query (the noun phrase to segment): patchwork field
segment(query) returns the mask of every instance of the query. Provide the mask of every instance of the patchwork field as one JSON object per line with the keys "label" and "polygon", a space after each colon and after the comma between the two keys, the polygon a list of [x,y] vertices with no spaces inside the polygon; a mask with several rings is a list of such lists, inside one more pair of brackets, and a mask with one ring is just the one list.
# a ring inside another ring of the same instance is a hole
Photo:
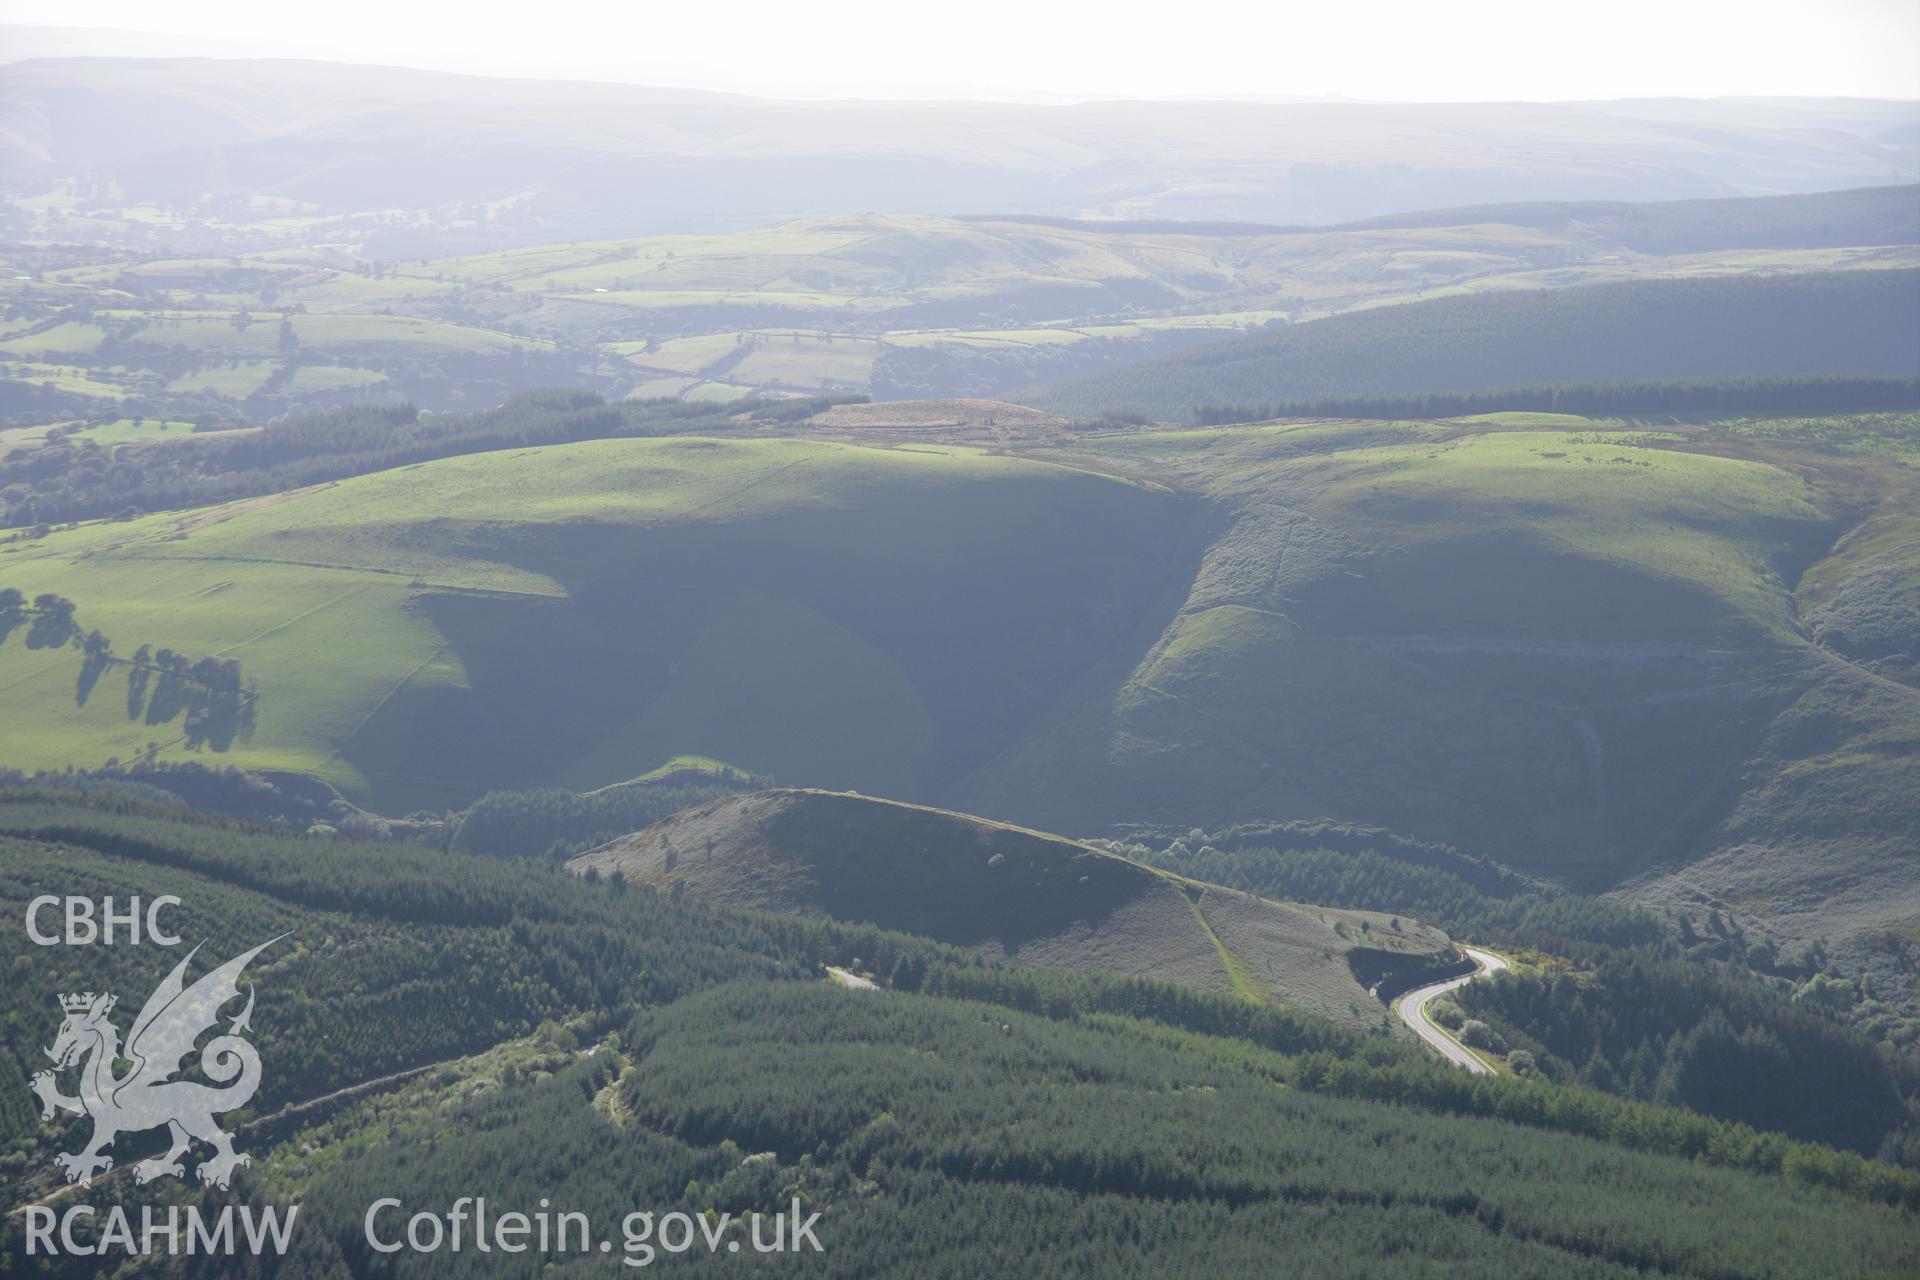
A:
{"label": "patchwork field", "polygon": [[[1868,272],[1920,265],[1920,247],[1902,242],[1911,188],[1742,205],[1655,205],[1624,217],[1620,206],[1566,204],[1491,207],[1324,228],[879,214],[803,218],[731,234],[661,235],[534,246],[469,255],[393,259],[332,246],[185,258],[33,249],[0,252],[0,293],[13,307],[0,346],[8,377],[48,382],[62,396],[155,399],[140,412],[226,409],[258,418],[356,395],[410,396],[428,408],[472,407],[492,386],[451,397],[457,384],[536,385],[517,370],[483,366],[500,357],[536,365],[549,383],[589,382],[607,394],[712,399],[748,394],[863,393],[886,399],[992,395],[1158,357],[1213,339],[1421,300],[1627,281]],[[317,377],[307,364],[353,371]]]}

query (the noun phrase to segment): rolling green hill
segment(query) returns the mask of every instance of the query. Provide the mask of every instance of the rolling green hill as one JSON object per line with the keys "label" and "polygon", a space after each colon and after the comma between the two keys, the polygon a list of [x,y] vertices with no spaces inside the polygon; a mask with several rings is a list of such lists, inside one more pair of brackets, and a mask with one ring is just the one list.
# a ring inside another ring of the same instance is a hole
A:
{"label": "rolling green hill", "polygon": [[[1834,616],[1882,653],[1912,652],[1920,615],[1887,596],[1882,613],[1862,611],[1876,581],[1908,581],[1916,554],[1901,532],[1914,487],[1898,459],[1914,438],[1914,415],[1835,423],[1746,423],[1651,432],[1504,415],[1471,424],[1322,423],[1111,437],[1054,454],[1204,490],[1234,513],[1163,633],[1131,672],[1117,674],[952,793],[948,803],[1047,829],[1086,832],[1129,821],[1220,829],[1230,818],[1331,816],[1449,841],[1590,889],[1620,888],[1691,912],[1730,909],[1800,941],[1907,928],[1920,914],[1911,864],[1920,697],[1898,657],[1871,665],[1839,648],[1818,619]],[[1813,611],[1805,598],[1839,600],[1853,581],[1855,602]]]}
{"label": "rolling green hill", "polygon": [[[849,788],[1089,837],[1138,823],[1215,831],[1235,822],[1330,818],[1447,842],[1581,889],[1762,921],[1787,944],[1860,945],[1920,918],[1910,859],[1919,717],[1912,413],[1629,427],[1556,415],[1500,414],[1454,422],[1325,422],[1012,440],[998,447],[929,444],[910,415],[893,410],[850,445],[808,439],[806,422],[727,421],[737,437],[600,440],[447,458],[215,508],[82,525],[0,543],[0,586],[72,600],[80,632],[60,634],[29,605],[0,631],[0,687],[12,712],[2,764],[33,769],[159,756],[316,774],[386,814],[461,808],[487,790],[603,786],[697,755],[790,785]],[[237,679],[259,685],[243,723],[196,727],[190,686],[161,699],[129,661],[141,644],[240,663]],[[97,628],[112,647],[91,659],[78,638]],[[964,424],[941,439],[995,439]]]}
{"label": "rolling green hill", "polygon": [[1013,398],[1056,412],[1089,415],[1126,411],[1185,421],[1204,405],[1258,404],[1336,395],[1454,390],[1556,381],[1761,376],[1832,373],[1912,374],[1920,344],[1920,271],[1900,270],[1864,273],[1812,273],[1794,277],[1630,282],[1564,291],[1532,291],[1440,299],[1370,310],[1231,339],[1142,363],[1039,388]]}
{"label": "rolling green hill", "polygon": [[86,656],[16,618],[0,641],[0,679],[9,711],[5,763],[30,768],[187,752],[180,709],[129,687],[138,645],[237,659],[262,689],[253,726],[205,748],[231,764],[314,773],[389,811],[459,804],[490,788],[564,784],[584,789],[633,778],[679,755],[706,756],[781,779],[917,796],[988,761],[1099,661],[1130,662],[1183,585],[1201,545],[1202,512],[1158,486],[956,448],[873,449],[793,440],[677,440],[605,440],[452,458],[203,510],[82,526],[0,548],[0,580],[31,597],[51,591],[75,602],[80,622],[115,644],[113,674],[84,681]]}
{"label": "rolling green hill", "polygon": [[630,882],[686,891],[730,907],[827,916],[918,934],[1023,964],[1152,976],[1215,992],[1282,1001],[1360,1030],[1380,1024],[1383,1010],[1366,989],[1385,975],[1438,967],[1454,957],[1445,935],[1388,915],[1280,903],[1163,873],[1094,847],[961,814],[841,793],[777,790],[708,803],[573,859],[567,866],[578,874],[620,874]]}

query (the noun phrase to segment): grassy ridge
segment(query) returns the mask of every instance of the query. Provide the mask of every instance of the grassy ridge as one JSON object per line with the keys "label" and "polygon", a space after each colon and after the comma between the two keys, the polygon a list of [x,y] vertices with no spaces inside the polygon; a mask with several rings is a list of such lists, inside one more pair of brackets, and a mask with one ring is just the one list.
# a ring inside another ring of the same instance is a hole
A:
{"label": "grassy ridge", "polygon": [[1336,317],[1326,321],[1230,339],[1127,368],[1047,386],[1015,398],[1055,411],[1091,415],[1127,411],[1186,421],[1202,405],[1266,403],[1338,395],[1443,391],[1557,381],[1728,377],[1828,373],[1912,375],[1920,342],[1920,312],[1913,304],[1920,272],[1890,271],[1734,279],[1632,282],[1577,290],[1527,291],[1434,300]]}

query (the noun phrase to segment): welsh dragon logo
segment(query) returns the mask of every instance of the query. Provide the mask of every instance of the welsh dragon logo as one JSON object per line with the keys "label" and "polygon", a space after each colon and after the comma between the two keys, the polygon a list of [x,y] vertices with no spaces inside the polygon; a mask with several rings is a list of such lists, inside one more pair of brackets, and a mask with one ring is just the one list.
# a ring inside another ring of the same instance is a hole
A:
{"label": "welsh dragon logo", "polygon": [[[261,1065],[257,1050],[239,1034],[249,1029],[255,999],[249,983],[245,1008],[201,1050],[200,1068],[215,1085],[175,1079],[201,1036],[218,1023],[221,1008],[240,995],[238,980],[246,965],[281,936],[241,954],[186,987],[183,974],[199,949],[197,945],[155,989],[134,1021],[124,1047],[109,1017],[118,997],[90,992],[59,997],[65,1019],[52,1047],[45,1051],[56,1067],[36,1073],[31,1083],[48,1121],[59,1111],[92,1116],[93,1138],[78,1152],[54,1157],[69,1182],[90,1185],[94,1177],[114,1167],[109,1151],[118,1135],[166,1126],[171,1149],[134,1167],[135,1182],[144,1184],[162,1176],[184,1177],[183,1158],[195,1138],[212,1146],[217,1154],[197,1165],[200,1182],[227,1189],[234,1168],[251,1163],[213,1119],[248,1104],[260,1085]],[[62,1094],[55,1073],[79,1066],[78,1096]],[[115,1066],[124,1059],[131,1066],[116,1077]]]}

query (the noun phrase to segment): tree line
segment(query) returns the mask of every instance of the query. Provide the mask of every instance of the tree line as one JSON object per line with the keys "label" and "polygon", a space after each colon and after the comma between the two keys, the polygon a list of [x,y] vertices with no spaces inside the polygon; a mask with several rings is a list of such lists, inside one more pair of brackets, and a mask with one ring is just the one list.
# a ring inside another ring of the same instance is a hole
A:
{"label": "tree line", "polygon": [[126,716],[157,726],[181,716],[187,746],[196,750],[205,745],[225,751],[236,737],[250,738],[257,718],[258,683],[243,675],[239,659],[209,655],[196,659],[167,647],[143,644],[127,659],[114,655],[111,639],[97,628],[85,629],[78,623],[76,603],[51,591],[39,594],[29,602],[20,588],[0,588],[0,644],[23,617],[34,618],[26,642],[32,648],[76,647],[85,655],[76,681],[76,704],[84,707],[104,673],[116,664],[127,667]]}
{"label": "tree line", "polygon": [[[91,441],[66,442],[10,453],[0,464],[0,526],[49,526],[78,520],[202,506],[464,454],[604,438],[738,432],[739,406],[659,401],[609,403],[592,391],[548,390],[516,394],[498,408],[470,414],[423,413],[410,404],[354,407],[289,417],[256,430],[198,433],[194,438],[107,447]],[[809,400],[751,406],[744,410],[758,422],[783,421],[814,412],[829,402]]]}
{"label": "tree line", "polygon": [[1290,418],[1344,418],[1368,420],[1438,419],[1499,412],[1547,412],[1593,417],[1633,417],[1674,414],[1741,413],[1772,415],[1920,408],[1920,377],[1824,375],[1820,376],[1555,383],[1404,395],[1341,396],[1249,406],[1201,405],[1193,412],[1196,425],[1224,425]]}

